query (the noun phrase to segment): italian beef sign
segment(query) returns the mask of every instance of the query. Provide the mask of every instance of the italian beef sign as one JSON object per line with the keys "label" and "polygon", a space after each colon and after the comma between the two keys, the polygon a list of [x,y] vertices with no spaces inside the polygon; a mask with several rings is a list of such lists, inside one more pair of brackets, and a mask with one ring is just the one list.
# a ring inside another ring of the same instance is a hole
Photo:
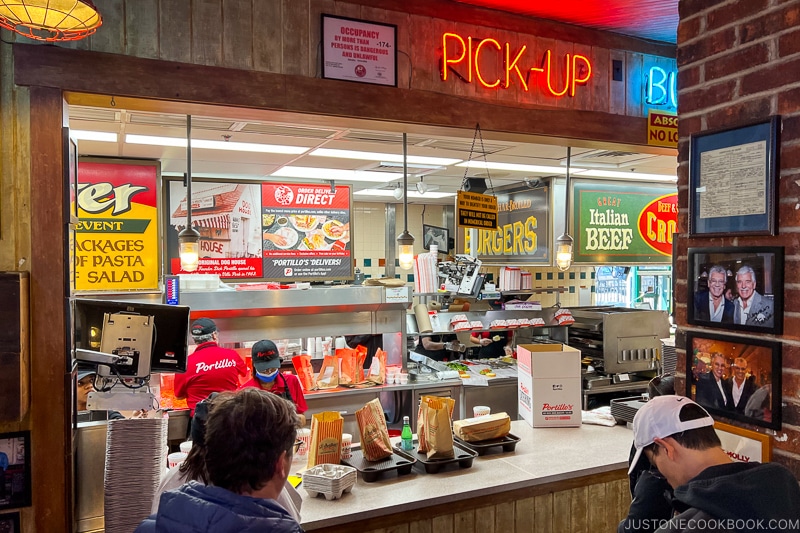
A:
{"label": "italian beef sign", "polygon": [[497,229],[498,225],[498,209],[497,198],[494,196],[462,191],[458,191],[457,200],[457,222],[458,226],[480,229]]}
{"label": "italian beef sign", "polygon": [[671,261],[673,235],[677,230],[677,193],[673,187],[646,186],[642,187],[609,183],[582,182],[574,184],[573,193],[575,204],[574,216],[575,238],[575,263],[667,263]]}

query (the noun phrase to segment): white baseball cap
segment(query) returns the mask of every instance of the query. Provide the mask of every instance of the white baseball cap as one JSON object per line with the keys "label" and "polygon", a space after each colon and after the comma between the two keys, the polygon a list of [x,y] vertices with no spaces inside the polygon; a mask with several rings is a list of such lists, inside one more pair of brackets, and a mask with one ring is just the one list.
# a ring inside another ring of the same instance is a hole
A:
{"label": "white baseball cap", "polygon": [[690,404],[699,405],[687,397],[671,395],[653,397],[642,407],[637,412],[633,421],[634,443],[636,451],[631,463],[628,473],[632,473],[642,454],[644,448],[652,444],[656,438],[665,438],[685,431],[714,425],[714,419],[705,411],[707,416],[697,419],[680,421],[680,412],[683,407]]}

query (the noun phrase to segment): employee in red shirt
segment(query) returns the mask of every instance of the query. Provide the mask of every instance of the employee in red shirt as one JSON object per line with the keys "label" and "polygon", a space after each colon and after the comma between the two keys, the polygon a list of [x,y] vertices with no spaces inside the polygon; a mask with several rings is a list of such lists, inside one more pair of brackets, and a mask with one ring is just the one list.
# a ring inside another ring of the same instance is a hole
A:
{"label": "employee in red shirt", "polygon": [[213,392],[232,391],[237,390],[239,383],[239,376],[247,375],[247,368],[243,359],[236,351],[218,346],[218,332],[215,322],[208,318],[199,318],[191,324],[191,333],[196,345],[195,351],[189,356],[185,373],[175,375],[174,384],[176,399],[186,399],[193,417],[196,404],[205,399]]}
{"label": "employee in red shirt", "polygon": [[269,340],[260,340],[252,348],[253,379],[243,384],[240,388],[257,387],[275,394],[293,403],[304,426],[305,423],[305,413],[308,408],[303,393],[299,378],[293,374],[280,372],[281,360],[276,344]]}

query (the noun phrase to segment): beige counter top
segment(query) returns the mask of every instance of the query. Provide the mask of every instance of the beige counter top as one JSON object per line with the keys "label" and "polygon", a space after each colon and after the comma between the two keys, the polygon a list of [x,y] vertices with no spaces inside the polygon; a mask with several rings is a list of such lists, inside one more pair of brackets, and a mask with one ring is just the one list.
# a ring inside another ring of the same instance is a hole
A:
{"label": "beige counter top", "polygon": [[395,472],[388,472],[376,482],[366,484],[360,476],[352,492],[338,500],[328,501],[322,496],[311,498],[301,484],[298,489],[303,497],[301,513],[303,526],[307,531],[409,511],[493,494],[618,470],[626,468],[633,434],[624,426],[609,427],[583,424],[580,428],[532,428],[523,421],[513,421],[511,433],[521,438],[514,453],[491,453],[475,458],[472,468],[449,470],[434,474],[426,474],[423,468],[415,467],[409,475],[398,477]]}

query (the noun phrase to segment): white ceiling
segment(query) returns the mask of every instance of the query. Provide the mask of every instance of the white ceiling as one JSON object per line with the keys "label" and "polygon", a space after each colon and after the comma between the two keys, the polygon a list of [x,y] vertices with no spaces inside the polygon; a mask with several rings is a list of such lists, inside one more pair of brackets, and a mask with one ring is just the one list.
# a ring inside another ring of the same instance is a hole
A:
{"label": "white ceiling", "polygon": [[[282,181],[322,183],[324,179],[275,178],[269,177],[287,167],[307,167],[355,171],[392,172],[389,181],[352,182],[339,178],[335,182],[352,184],[356,201],[396,202],[394,197],[360,196],[357,192],[366,189],[392,190],[402,179],[402,164],[396,167],[363,158],[353,159],[308,155],[318,148],[392,154],[402,162],[402,134],[397,132],[397,125],[387,126],[385,131],[330,126],[330,119],[319,121],[320,126],[311,126],[306,116],[301,124],[213,117],[192,116],[192,141],[203,140],[280,145],[305,148],[302,154],[280,154],[198,148],[192,148],[192,174],[194,178],[278,179]],[[126,134],[186,138],[186,115],[72,105],[69,109],[71,130],[117,133],[117,142],[79,140],[79,155],[152,159],[162,161],[162,175],[183,175],[186,171],[186,148],[181,146],[144,145],[124,142]],[[522,182],[527,177],[564,176],[566,146],[491,139],[491,134],[483,133],[483,147],[478,140],[472,152],[473,132],[457,131],[451,136],[408,133],[408,156],[447,158],[463,161],[473,160],[479,167],[485,160],[491,164],[499,163],[548,167],[541,169],[507,170],[477,168],[469,170],[469,177],[489,177],[494,187]],[[658,155],[625,151],[610,145],[599,148],[572,147],[572,177],[585,177],[583,170],[623,172],[632,179],[641,174],[658,175],[666,182],[676,182],[676,155]],[[466,168],[453,165],[417,167],[409,165],[409,191],[422,179],[437,192],[454,193],[461,187]],[[429,194],[420,198],[408,197],[411,203],[451,204],[452,198],[431,198]],[[321,174],[328,177],[332,170]]]}

